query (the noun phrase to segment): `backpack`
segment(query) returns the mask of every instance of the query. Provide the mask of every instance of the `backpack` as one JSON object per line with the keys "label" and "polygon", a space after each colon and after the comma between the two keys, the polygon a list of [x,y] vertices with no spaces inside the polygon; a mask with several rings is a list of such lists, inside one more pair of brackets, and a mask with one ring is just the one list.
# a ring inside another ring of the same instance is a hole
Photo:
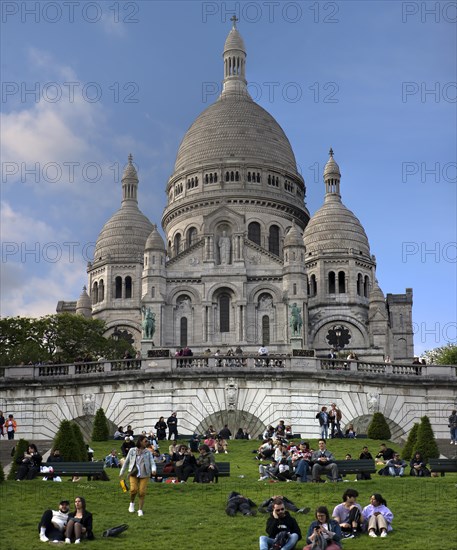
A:
{"label": "backpack", "polygon": [[128,525],[126,524],[121,524],[121,525],[108,529],[104,531],[102,536],[105,537],[112,537],[117,536],[121,533],[128,529]]}
{"label": "backpack", "polygon": [[288,541],[289,537],[289,532],[285,531],[280,531],[276,536],[274,540],[273,547],[272,545],[273,550],[280,550],[285,546]]}

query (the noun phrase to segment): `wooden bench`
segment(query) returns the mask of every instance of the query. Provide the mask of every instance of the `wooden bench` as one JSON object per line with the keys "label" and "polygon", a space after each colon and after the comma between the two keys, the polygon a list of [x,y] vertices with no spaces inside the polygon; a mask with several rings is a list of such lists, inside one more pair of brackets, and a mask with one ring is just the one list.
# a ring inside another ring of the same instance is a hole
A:
{"label": "wooden bench", "polygon": [[360,460],[352,459],[350,460],[336,460],[335,462],[338,467],[338,472],[340,476],[348,474],[370,473],[368,474],[376,473],[375,461],[371,459],[362,459]]}
{"label": "wooden bench", "polygon": [[440,473],[442,478],[446,473],[452,473],[457,472],[457,459],[450,459],[432,458],[429,459],[430,469],[432,473],[435,472]]}
{"label": "wooden bench", "polygon": [[43,463],[42,466],[52,467],[56,476],[89,476],[87,477],[95,476],[104,481],[108,481],[109,478],[104,469],[104,461],[89,461],[85,462],[51,462]]}
{"label": "wooden bench", "polygon": [[[230,477],[230,462],[219,462],[215,464],[217,465],[218,473],[215,478],[217,483],[219,477]],[[170,474],[164,474],[163,469],[166,463],[160,463],[156,464],[156,471],[157,469],[156,475],[160,477],[169,476],[175,476],[174,472]]]}

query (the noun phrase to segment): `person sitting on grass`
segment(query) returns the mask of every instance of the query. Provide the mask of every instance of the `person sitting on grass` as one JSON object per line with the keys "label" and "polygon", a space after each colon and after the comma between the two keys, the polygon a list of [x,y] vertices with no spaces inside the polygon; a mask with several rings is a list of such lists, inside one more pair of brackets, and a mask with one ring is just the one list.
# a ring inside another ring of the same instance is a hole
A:
{"label": "person sitting on grass", "polygon": [[305,550],[318,549],[335,550],[340,550],[341,546],[340,542],[342,537],[340,526],[335,520],[331,519],[328,509],[324,506],[320,506],[316,510],[315,514],[316,520],[312,522],[308,529],[306,542],[309,544],[302,549]]}
{"label": "person sitting on grass", "polygon": [[341,529],[343,538],[354,538],[362,529],[362,508],[360,504],[356,502],[359,493],[354,489],[349,488],[343,493],[342,498],[343,502],[334,508],[332,516],[339,525]]}
{"label": "person sitting on grass", "polygon": [[59,504],[58,510],[47,509],[43,514],[39,526],[39,537],[41,542],[47,542],[50,540],[54,542],[60,542],[64,540],[64,531],[68,520],[69,506],[69,500],[62,500]]}
{"label": "person sitting on grass", "polygon": [[210,450],[208,446],[202,443],[199,448],[200,455],[197,459],[197,468],[195,472],[194,478],[194,482],[199,483],[206,483],[204,482],[212,483],[217,473],[217,467],[215,463],[214,454]]}
{"label": "person sitting on grass", "polygon": [[395,476],[402,477],[404,474],[404,470],[407,464],[406,461],[402,460],[399,453],[395,453],[393,458],[387,462],[386,467],[390,476],[397,477]]}
{"label": "person sitting on grass", "polygon": [[363,509],[362,514],[363,521],[368,524],[368,535],[371,537],[376,537],[379,535],[384,538],[392,529],[391,525],[394,515],[387,506],[387,503],[380,493],[375,493],[370,498],[370,504]]}
{"label": "person sitting on grass", "polygon": [[121,466],[119,460],[117,456],[117,451],[114,449],[112,449],[111,453],[105,457],[105,467],[108,468],[120,468]]}
{"label": "person sitting on grass", "polygon": [[422,456],[419,452],[416,452],[410,462],[410,469],[411,467],[410,474],[411,476],[426,477],[430,477],[430,470],[426,466],[427,461]]}
{"label": "person sitting on grass", "polygon": [[19,464],[16,475],[16,481],[31,480],[35,478],[40,472],[40,468],[42,461],[42,456],[39,452],[35,444],[29,444],[27,452],[25,452],[23,458],[18,459],[18,464]]}
{"label": "person sitting on grass", "polygon": [[387,447],[385,443],[380,444],[380,449],[377,455],[376,454],[376,459],[378,460],[377,464],[383,464],[388,463],[386,462],[394,457],[394,450],[390,448]]}
{"label": "person sitting on grass", "polygon": [[284,502],[280,499],[274,499],[272,511],[267,520],[266,527],[267,536],[260,536],[259,541],[259,550],[266,550],[273,549],[290,550],[294,549],[296,544],[302,537],[301,531],[296,520],[286,511]]}
{"label": "person sitting on grass", "polygon": [[270,459],[274,454],[275,450],[273,443],[273,440],[274,439],[270,438],[260,445],[257,451],[257,455],[255,458],[258,460]]}
{"label": "person sitting on grass", "polygon": [[86,502],[84,498],[77,496],[75,499],[75,511],[68,514],[68,522],[65,531],[65,543],[69,544],[74,540],[75,544],[79,544],[83,538],[90,540],[94,538],[92,527],[93,525],[92,514],[86,510]]}
{"label": "person sitting on grass", "polygon": [[228,454],[228,447],[227,440],[222,437],[218,435],[215,440],[215,452],[216,454],[223,453]]}

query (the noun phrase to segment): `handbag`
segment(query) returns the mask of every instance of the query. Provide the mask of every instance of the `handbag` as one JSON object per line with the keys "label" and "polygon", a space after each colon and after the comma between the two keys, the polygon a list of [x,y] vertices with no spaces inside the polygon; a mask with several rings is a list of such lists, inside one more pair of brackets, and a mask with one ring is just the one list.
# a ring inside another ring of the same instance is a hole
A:
{"label": "handbag", "polygon": [[130,476],[137,477],[139,472],[136,462],[132,469],[129,473]]}
{"label": "handbag", "polygon": [[325,538],[324,538],[322,534],[317,534],[315,538],[311,547],[311,550],[325,550],[327,547],[327,542]]}
{"label": "handbag", "polygon": [[184,459],[183,459],[176,461],[175,464],[176,467],[180,467],[183,466],[184,462]]}
{"label": "handbag", "polygon": [[121,524],[121,525],[108,529],[104,531],[102,536],[105,537],[112,537],[117,536],[121,533],[128,529],[128,525],[126,524]]}

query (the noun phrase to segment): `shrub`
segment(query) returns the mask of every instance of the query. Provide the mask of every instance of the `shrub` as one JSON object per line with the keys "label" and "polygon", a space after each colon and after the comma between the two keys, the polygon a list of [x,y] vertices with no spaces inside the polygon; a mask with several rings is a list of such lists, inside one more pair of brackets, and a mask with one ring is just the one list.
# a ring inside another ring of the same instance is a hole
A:
{"label": "shrub", "polygon": [[15,480],[18,466],[17,460],[23,458],[24,454],[28,449],[29,443],[26,439],[20,439],[19,440],[16,446],[10,471],[8,475],[8,480]]}
{"label": "shrub", "polygon": [[78,461],[87,461],[88,457],[87,448],[80,428],[78,424],[72,421],[71,425],[73,433],[74,440],[77,445],[79,452],[79,457]]}
{"label": "shrub", "polygon": [[4,482],[5,481],[5,477],[3,467],[0,462],[0,483]]}
{"label": "shrub", "polygon": [[426,416],[421,417],[421,422],[418,428],[415,452],[420,452],[424,458],[430,459],[431,458],[439,458],[440,454],[435,438],[433,430],[431,426],[429,418]]}
{"label": "shrub", "polygon": [[368,437],[372,439],[383,440],[389,440],[391,437],[391,432],[386,420],[383,414],[379,412],[373,414],[373,418],[368,428],[367,433]]}
{"label": "shrub", "polygon": [[401,455],[404,460],[411,460],[416,449],[417,441],[417,436],[419,425],[419,423],[414,423],[414,424],[408,435],[406,443],[402,451],[402,455]]}
{"label": "shrub", "polygon": [[[81,441],[78,435],[72,424],[69,420],[63,420],[60,425],[57,433],[54,439],[53,450],[59,449],[63,460],[68,462],[75,461],[82,461],[87,460],[87,454],[85,451],[85,447],[81,432],[77,426],[81,438]],[[82,448],[84,448],[84,452],[83,454]]]}
{"label": "shrub", "polygon": [[109,439],[110,433],[107,419],[104,412],[104,408],[99,408],[96,413],[94,421],[93,429],[92,434],[92,441],[106,441]]}

